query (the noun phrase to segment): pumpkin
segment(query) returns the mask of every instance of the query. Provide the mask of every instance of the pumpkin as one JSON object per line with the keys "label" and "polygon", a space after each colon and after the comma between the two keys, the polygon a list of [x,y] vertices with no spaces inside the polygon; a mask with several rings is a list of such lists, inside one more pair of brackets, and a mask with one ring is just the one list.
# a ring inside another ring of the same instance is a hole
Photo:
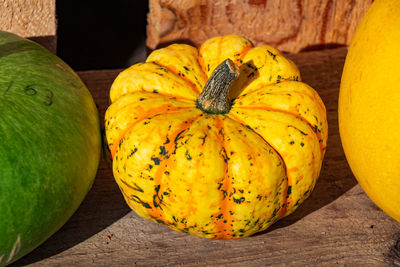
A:
{"label": "pumpkin", "polygon": [[94,181],[101,154],[101,138],[99,116],[91,94],[75,72],[62,60],[38,44],[13,34],[0,31],[0,169],[0,266],[7,265],[30,252],[57,231],[72,215],[82,202]]}
{"label": "pumpkin", "polygon": [[400,126],[399,122],[400,114],[400,57],[400,1],[394,0],[376,0],[370,7],[358,27],[350,46],[345,62],[340,88],[338,113],[339,117],[339,129],[344,151],[348,162],[355,177],[363,189],[373,202],[390,216],[400,222]]}
{"label": "pumpkin", "polygon": [[111,104],[106,111],[105,120],[106,137],[112,158],[114,176],[128,205],[142,217],[168,226],[178,231],[213,239],[233,239],[248,236],[265,229],[279,219],[293,212],[310,194],[314,187],[319,174],[327,140],[327,123],[325,106],[315,90],[301,81],[299,70],[293,62],[287,59],[277,50],[267,45],[255,47],[245,38],[235,35],[215,37],[206,41],[199,50],[186,44],[175,44],[153,51],[144,63],[138,63],[120,73],[114,81],[110,90]]}

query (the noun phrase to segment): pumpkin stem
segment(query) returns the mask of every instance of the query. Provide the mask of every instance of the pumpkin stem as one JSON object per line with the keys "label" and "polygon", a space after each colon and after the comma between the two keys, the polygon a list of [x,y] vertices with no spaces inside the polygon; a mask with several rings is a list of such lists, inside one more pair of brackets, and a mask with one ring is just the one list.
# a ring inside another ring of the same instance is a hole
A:
{"label": "pumpkin stem", "polygon": [[235,80],[239,75],[239,70],[238,65],[234,64],[232,60],[228,58],[215,68],[211,76],[208,80],[204,88],[199,96],[196,101],[197,108],[198,108],[204,112],[214,114],[224,114],[229,112],[231,106],[229,96],[229,91],[232,85]]}

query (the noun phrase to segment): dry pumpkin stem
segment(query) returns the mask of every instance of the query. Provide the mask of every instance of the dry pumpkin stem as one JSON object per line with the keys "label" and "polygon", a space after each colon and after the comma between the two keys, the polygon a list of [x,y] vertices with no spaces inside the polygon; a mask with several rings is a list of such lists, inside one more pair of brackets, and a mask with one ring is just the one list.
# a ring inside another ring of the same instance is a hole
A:
{"label": "dry pumpkin stem", "polygon": [[214,114],[224,114],[229,112],[231,106],[229,97],[228,97],[230,88],[232,84],[236,79],[239,75],[239,68],[232,60],[228,58],[215,68],[211,76],[208,80],[204,88],[199,96],[196,101],[196,106],[204,112]]}

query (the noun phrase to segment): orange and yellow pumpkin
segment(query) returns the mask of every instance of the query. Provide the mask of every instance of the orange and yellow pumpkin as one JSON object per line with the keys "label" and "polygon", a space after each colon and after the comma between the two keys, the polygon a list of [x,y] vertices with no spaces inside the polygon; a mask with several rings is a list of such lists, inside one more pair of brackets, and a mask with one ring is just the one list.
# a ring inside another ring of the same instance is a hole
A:
{"label": "orange and yellow pumpkin", "polygon": [[139,215],[150,220],[168,225],[175,230],[214,239],[230,239],[248,236],[265,229],[279,219],[293,212],[311,193],[319,175],[327,141],[327,123],[325,106],[316,91],[301,81],[299,70],[294,63],[270,46],[253,47],[249,41],[237,35],[229,35],[209,39],[199,49],[183,44],[175,44],[152,52],[144,63],[139,63],[121,72],[115,80],[110,91],[111,104],[106,112],[105,121],[106,136],[113,162],[113,173],[127,203]]}

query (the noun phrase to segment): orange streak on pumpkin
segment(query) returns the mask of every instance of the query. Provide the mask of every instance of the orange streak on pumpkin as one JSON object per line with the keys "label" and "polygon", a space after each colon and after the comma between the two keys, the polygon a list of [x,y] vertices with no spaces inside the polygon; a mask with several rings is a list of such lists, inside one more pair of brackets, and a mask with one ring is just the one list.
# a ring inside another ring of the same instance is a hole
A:
{"label": "orange streak on pumpkin", "polygon": [[[163,164],[158,167],[155,174],[154,181],[155,187],[159,186],[158,194],[164,190],[162,190],[163,186],[162,179],[165,171],[168,169],[174,169],[175,167],[170,159],[171,159],[171,154],[174,149],[176,144],[171,140],[175,140],[178,135],[184,131],[190,128],[193,122],[197,120],[201,115],[199,114],[194,117],[194,118],[186,120],[176,127],[176,129],[171,136],[166,136],[172,141],[165,145],[165,148],[168,152],[167,156],[163,159]],[[171,223],[165,219],[164,213],[161,207],[161,202],[159,207],[153,207],[153,209],[148,209],[147,211],[149,215],[155,219],[160,220],[167,224]],[[157,194],[156,190],[153,194]]]}
{"label": "orange streak on pumpkin", "polygon": [[[219,191],[220,195],[220,206],[221,210],[214,214],[213,215],[214,217],[221,216],[222,213],[222,218],[218,219],[214,221],[217,232],[216,239],[233,239],[232,234],[234,231],[232,225],[231,225],[235,219],[230,213],[232,206],[229,202],[229,197],[228,195],[231,190],[231,183],[228,170],[228,164],[226,160],[223,155],[221,155],[224,162],[225,171],[224,176],[217,182],[223,182],[223,183]],[[229,153],[225,150],[228,146],[226,141],[224,137],[219,133],[223,133],[224,124],[221,118],[216,115],[216,127],[219,141],[222,145],[222,149],[226,154],[226,158]]]}
{"label": "orange streak on pumpkin", "polygon": [[289,172],[295,172],[299,170],[300,169],[296,166],[297,167],[293,167],[289,169],[286,170]]}
{"label": "orange streak on pumpkin", "polygon": [[[193,108],[191,107],[173,107],[167,104],[164,105],[157,108],[151,109],[143,113],[142,116],[129,125],[120,135],[118,139],[114,141],[112,146],[110,146],[110,152],[113,159],[115,155],[115,154],[122,139],[126,134],[129,131],[137,124],[142,121],[152,116],[153,116],[167,112],[172,111],[185,110]],[[138,109],[140,108],[142,107],[138,107]]]}
{"label": "orange streak on pumpkin", "polygon": [[205,83],[207,79],[207,70],[204,62],[204,58],[201,56],[198,57],[198,62],[204,75],[206,77],[205,79]]}

